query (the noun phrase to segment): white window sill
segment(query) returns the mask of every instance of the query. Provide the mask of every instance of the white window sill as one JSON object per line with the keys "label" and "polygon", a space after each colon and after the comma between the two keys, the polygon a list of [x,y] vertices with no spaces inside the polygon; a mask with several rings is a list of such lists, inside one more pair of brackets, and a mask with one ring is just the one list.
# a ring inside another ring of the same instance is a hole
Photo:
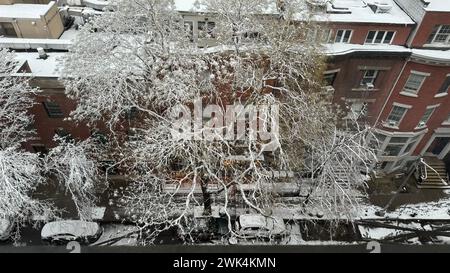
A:
{"label": "white window sill", "polygon": [[448,96],[448,93],[440,93],[442,94],[438,94],[433,98],[442,98]]}
{"label": "white window sill", "polygon": [[450,126],[450,122],[445,122],[441,125]]}
{"label": "white window sill", "polygon": [[383,127],[393,129],[397,129],[398,131],[399,127],[398,125],[396,126],[391,126],[388,124],[383,124]]}
{"label": "white window sill", "polygon": [[352,91],[359,92],[371,92],[378,91],[381,89],[375,89],[359,88],[353,88]]}
{"label": "white window sill", "polygon": [[420,126],[422,127],[417,127],[413,130],[421,130],[426,129],[429,127],[427,126]]}
{"label": "white window sill", "polygon": [[399,94],[405,96],[410,97],[416,98],[420,97],[416,94],[405,92],[404,91]]}
{"label": "white window sill", "polygon": [[429,44],[424,44],[423,47],[427,47],[442,48],[450,48],[450,44],[446,43],[433,43]]}

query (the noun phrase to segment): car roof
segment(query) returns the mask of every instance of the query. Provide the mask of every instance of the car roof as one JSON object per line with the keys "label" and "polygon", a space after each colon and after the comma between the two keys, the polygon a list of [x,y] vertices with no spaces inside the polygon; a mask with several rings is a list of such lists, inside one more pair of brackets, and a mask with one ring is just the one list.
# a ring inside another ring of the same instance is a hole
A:
{"label": "car roof", "polygon": [[0,235],[6,233],[9,229],[11,225],[11,221],[7,220],[9,219],[3,219],[5,218],[1,219],[0,217]]}
{"label": "car roof", "polygon": [[266,217],[262,215],[258,214],[246,214],[244,215],[240,215],[239,220],[239,222],[242,228],[253,227],[260,227],[258,228],[267,227],[272,227],[274,223],[280,221],[276,218],[270,217]]}
{"label": "car roof", "polygon": [[76,237],[81,237],[94,236],[99,232],[100,227],[97,223],[74,220],[70,220],[68,221],[62,221],[52,222],[45,225],[42,230],[41,233],[42,238],[47,238],[58,235],[72,235]]}

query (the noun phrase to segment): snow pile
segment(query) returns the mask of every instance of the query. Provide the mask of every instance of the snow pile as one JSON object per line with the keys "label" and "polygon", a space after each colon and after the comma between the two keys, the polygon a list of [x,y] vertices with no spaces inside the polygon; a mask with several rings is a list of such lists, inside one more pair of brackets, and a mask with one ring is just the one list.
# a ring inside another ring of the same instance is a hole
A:
{"label": "snow pile", "polygon": [[360,209],[358,213],[358,218],[363,219],[382,219],[405,220],[450,220],[450,199],[446,199],[441,201],[428,203],[424,203],[411,205],[406,205],[401,207],[394,211],[386,213],[387,214],[383,217],[378,216],[374,213],[382,209],[374,206],[365,206]]}

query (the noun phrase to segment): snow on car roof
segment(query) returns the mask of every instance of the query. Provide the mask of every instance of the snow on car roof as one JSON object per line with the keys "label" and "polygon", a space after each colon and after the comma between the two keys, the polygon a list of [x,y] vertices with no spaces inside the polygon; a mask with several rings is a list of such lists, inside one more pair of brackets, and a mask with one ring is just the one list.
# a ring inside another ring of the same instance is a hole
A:
{"label": "snow on car roof", "polygon": [[0,236],[7,232],[10,226],[11,226],[11,222],[7,219],[0,219]]}
{"label": "snow on car roof", "polygon": [[92,236],[96,235],[99,229],[99,225],[97,223],[80,221],[74,220],[70,220],[68,221],[64,221],[52,222],[45,225],[42,230],[41,233],[42,238],[48,238],[56,235],[63,234],[68,234],[76,236],[74,237],[88,236]]}
{"label": "snow on car roof", "polygon": [[19,4],[5,5],[1,5],[0,14],[0,18],[12,18],[35,19],[40,19],[44,15],[52,8],[55,3],[53,1],[47,4]]}
{"label": "snow on car roof", "polygon": [[254,214],[249,214],[247,215],[240,215],[239,220],[239,222],[242,228],[251,227],[266,227],[266,222],[267,218],[262,215]]}

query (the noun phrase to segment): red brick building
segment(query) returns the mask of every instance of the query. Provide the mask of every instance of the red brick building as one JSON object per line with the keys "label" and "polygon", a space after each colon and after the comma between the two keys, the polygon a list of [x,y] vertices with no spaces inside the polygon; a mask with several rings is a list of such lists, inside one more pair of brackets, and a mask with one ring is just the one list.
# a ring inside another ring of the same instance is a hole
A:
{"label": "red brick building", "polygon": [[[313,19],[319,22],[326,22],[330,29],[320,34],[325,44],[324,51],[329,57],[329,67],[325,73],[325,79],[328,83],[328,89],[334,93],[334,103],[349,108],[349,117],[355,115],[376,128],[379,144],[379,168],[387,173],[399,170],[423,156],[432,156],[446,161],[450,166],[450,96],[448,95],[450,83],[450,0],[389,0],[377,1],[347,0],[319,1],[308,0],[308,7],[313,15]],[[27,148],[37,150],[48,148],[54,144],[52,140],[55,133],[69,133],[75,137],[83,138],[92,134],[87,127],[73,124],[64,120],[76,105],[64,96],[63,88],[57,81],[58,75],[54,58],[63,53],[50,53],[48,60],[37,60],[37,53],[19,53],[18,58],[23,61],[27,61],[35,81],[44,91],[43,95],[38,97],[38,103],[33,109],[36,121],[35,127],[39,137],[31,143],[27,143]],[[192,23],[194,34],[204,17],[191,12],[186,13],[186,1],[180,0],[183,7],[179,9],[185,12],[185,19]],[[209,23],[213,25],[213,18],[209,18]]]}

